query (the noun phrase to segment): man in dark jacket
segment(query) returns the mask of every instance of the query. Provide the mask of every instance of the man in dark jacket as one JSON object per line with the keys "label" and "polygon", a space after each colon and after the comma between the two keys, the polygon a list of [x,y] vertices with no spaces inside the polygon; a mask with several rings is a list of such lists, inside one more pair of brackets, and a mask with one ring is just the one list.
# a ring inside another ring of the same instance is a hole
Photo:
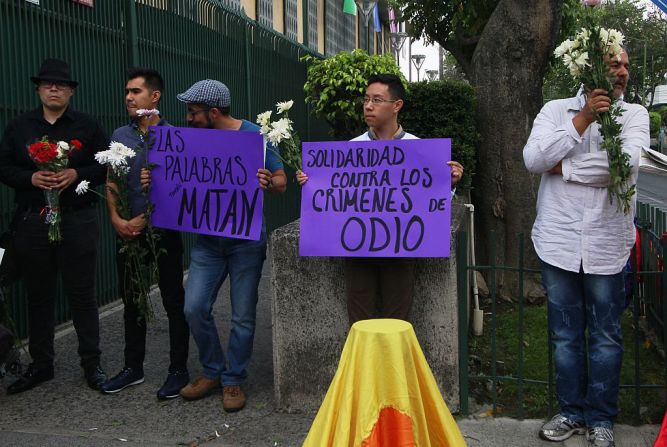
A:
{"label": "man in dark jacket", "polygon": [[[78,83],[71,79],[69,65],[60,59],[45,59],[37,76],[32,77],[41,103],[39,107],[16,118],[6,127],[0,145],[0,181],[15,190],[16,233],[14,242],[17,258],[23,273],[24,285],[28,297],[29,347],[32,363],[24,374],[7,388],[7,394],[20,393],[53,378],[55,307],[57,276],[59,272],[67,296],[79,344],[78,350],[87,383],[96,390],[107,379],[100,366],[98,309],[95,294],[95,282],[98,230],[94,193],[76,195],[74,190],[77,179],[87,178],[93,187],[105,181],[105,169],[93,159],[96,152],[106,149],[108,138],[98,122],[88,115],[72,110],[69,103]],[[72,152],[66,168],[56,172],[38,168],[28,154],[28,146],[45,137],[52,142],[77,140],[81,148]],[[48,239],[49,227],[45,220],[49,212],[45,199],[45,191],[59,191],[60,197],[57,212],[61,215],[60,229],[63,240],[54,243]]]}

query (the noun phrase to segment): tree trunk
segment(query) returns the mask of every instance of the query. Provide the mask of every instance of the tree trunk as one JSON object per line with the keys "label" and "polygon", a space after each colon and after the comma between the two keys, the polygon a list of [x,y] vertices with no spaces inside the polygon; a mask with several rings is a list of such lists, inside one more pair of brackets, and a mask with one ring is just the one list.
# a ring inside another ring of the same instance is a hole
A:
{"label": "tree trunk", "polygon": [[[527,7],[525,0],[500,0],[484,31],[472,57],[469,76],[477,91],[478,105],[477,114],[481,140],[478,149],[478,164],[473,197],[478,219],[476,223],[479,250],[478,263],[490,264],[495,237],[496,263],[516,267],[519,259],[519,235],[523,233],[526,243],[526,263],[531,267],[537,267],[537,260],[529,237],[534,219],[539,177],[529,173],[523,164],[522,150],[529,135],[533,121],[542,106],[542,86],[544,73],[560,29],[562,0],[535,0]],[[517,297],[518,276],[512,273],[498,276],[498,285],[503,295]]]}

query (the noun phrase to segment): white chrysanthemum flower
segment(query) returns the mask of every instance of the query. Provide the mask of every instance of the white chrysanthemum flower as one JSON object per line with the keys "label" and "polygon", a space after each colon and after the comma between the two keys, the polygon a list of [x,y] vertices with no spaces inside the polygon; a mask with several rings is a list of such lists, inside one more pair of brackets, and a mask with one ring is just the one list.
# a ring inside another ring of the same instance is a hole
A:
{"label": "white chrysanthemum flower", "polygon": [[282,102],[278,102],[276,105],[278,113],[281,114],[291,109],[293,105],[294,101],[293,100],[289,100],[289,101]]}
{"label": "white chrysanthemum flower", "polygon": [[610,42],[614,43],[612,44],[622,45],[624,40],[624,37],[622,33],[615,29],[610,29],[609,32],[609,36]]}
{"label": "white chrysanthemum flower", "polygon": [[564,41],[554,50],[554,55],[557,57],[561,57],[565,54],[570,51],[572,43],[572,41],[568,39]]}
{"label": "white chrysanthemum flower", "polygon": [[119,142],[112,141],[109,146],[109,148],[113,153],[119,157],[127,158],[131,158],[136,155],[135,151],[131,149]]}
{"label": "white chrysanthemum flower", "polygon": [[590,38],[590,31],[587,29],[581,29],[583,30],[579,33],[578,37],[584,45],[587,44]]}
{"label": "white chrysanthemum flower", "polygon": [[144,117],[156,115],[159,115],[160,113],[158,109],[138,109],[136,112],[136,116],[139,117]]}
{"label": "white chrysanthemum flower", "polygon": [[578,56],[574,62],[575,64],[581,68],[584,68],[585,66],[589,66],[588,52],[584,52],[579,55]]}
{"label": "white chrysanthemum flower", "polygon": [[271,127],[268,123],[263,125],[260,128],[260,134],[262,135],[266,135],[271,131]]}
{"label": "white chrysanthemum flower", "polygon": [[609,44],[609,32],[607,29],[603,28],[601,28],[599,34],[600,42],[605,46]]}
{"label": "white chrysanthemum flower", "polygon": [[287,118],[281,118],[281,119],[274,122],[272,124],[273,129],[279,132],[285,136],[287,138],[289,138],[292,129],[291,125],[291,121]]}
{"label": "white chrysanthemum flower", "polygon": [[257,121],[255,121],[263,127],[269,124],[272,113],[271,109],[268,111],[264,112],[257,115]]}
{"label": "white chrysanthemum flower", "polygon": [[82,195],[88,192],[90,182],[86,180],[82,180],[77,186],[74,192],[78,195]]}
{"label": "white chrysanthemum flower", "polygon": [[277,129],[273,129],[267,134],[267,138],[269,142],[275,145],[277,145],[282,141],[283,141],[284,137],[283,133]]}
{"label": "white chrysanthemum flower", "polygon": [[570,72],[571,76],[575,77],[579,77],[582,73],[581,68],[577,65],[573,63],[572,63],[568,65],[568,68]]}
{"label": "white chrysanthemum flower", "polygon": [[110,151],[106,150],[108,151],[103,151],[97,152],[94,156],[95,159],[98,163],[103,165],[108,164],[109,154],[110,156]]}
{"label": "white chrysanthemum flower", "polygon": [[58,156],[63,156],[67,154],[70,150],[71,149],[70,144],[64,141],[58,141],[57,144],[57,148]]}

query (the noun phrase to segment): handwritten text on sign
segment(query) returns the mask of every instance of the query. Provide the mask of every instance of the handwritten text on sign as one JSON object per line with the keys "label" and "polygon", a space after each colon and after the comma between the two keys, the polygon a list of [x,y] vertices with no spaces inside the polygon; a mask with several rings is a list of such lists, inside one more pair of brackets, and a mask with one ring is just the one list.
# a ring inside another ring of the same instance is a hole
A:
{"label": "handwritten text on sign", "polygon": [[451,139],[422,140],[360,141],[303,143],[303,169],[309,178],[302,191],[300,235],[300,255],[307,256],[393,257],[448,257],[450,248],[451,171],[446,162],[451,159]]}
{"label": "handwritten text on sign", "polygon": [[263,144],[261,135],[250,132],[170,127],[151,127],[154,143],[148,154],[149,162],[156,165],[151,174],[152,183],[151,198],[156,207],[152,215],[153,226],[174,230],[244,239],[259,240],[262,223],[263,195],[260,190],[256,176],[257,170],[263,167]]}

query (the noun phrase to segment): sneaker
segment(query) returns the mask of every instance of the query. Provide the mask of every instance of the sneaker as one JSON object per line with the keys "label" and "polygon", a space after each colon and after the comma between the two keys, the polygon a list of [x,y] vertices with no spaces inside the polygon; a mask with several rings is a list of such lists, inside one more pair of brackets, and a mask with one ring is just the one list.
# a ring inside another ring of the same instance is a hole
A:
{"label": "sneaker", "polygon": [[228,385],[223,387],[223,409],[227,412],[235,412],[240,410],[244,408],[246,402],[246,398],[244,394],[239,385]]}
{"label": "sneaker", "polygon": [[100,390],[102,385],[107,381],[107,377],[105,373],[99,364],[94,366],[85,368],[84,373],[87,383],[90,388],[94,390]]}
{"label": "sneaker", "polygon": [[118,374],[101,385],[100,389],[101,393],[110,394],[116,393],[130,386],[137,385],[144,382],[144,377],[143,370],[129,367],[124,367]]}
{"label": "sneaker", "polygon": [[172,399],[178,397],[181,389],[188,385],[189,377],[187,370],[169,372],[166,380],[162,386],[157,392],[157,398],[160,400]]}
{"label": "sneaker", "polygon": [[574,434],[583,434],[587,431],[584,422],[576,422],[566,417],[561,414],[557,414],[549,421],[542,426],[539,432],[539,436],[543,439],[550,441],[563,441],[569,438]]}
{"label": "sneaker", "polygon": [[592,447],[615,447],[613,431],[612,429],[604,427],[593,427],[588,429],[588,445]]}
{"label": "sneaker", "polygon": [[202,398],[206,396],[216,389],[220,388],[220,379],[212,379],[202,376],[198,376],[194,381],[184,387],[180,391],[180,396],[187,400],[194,400]]}

